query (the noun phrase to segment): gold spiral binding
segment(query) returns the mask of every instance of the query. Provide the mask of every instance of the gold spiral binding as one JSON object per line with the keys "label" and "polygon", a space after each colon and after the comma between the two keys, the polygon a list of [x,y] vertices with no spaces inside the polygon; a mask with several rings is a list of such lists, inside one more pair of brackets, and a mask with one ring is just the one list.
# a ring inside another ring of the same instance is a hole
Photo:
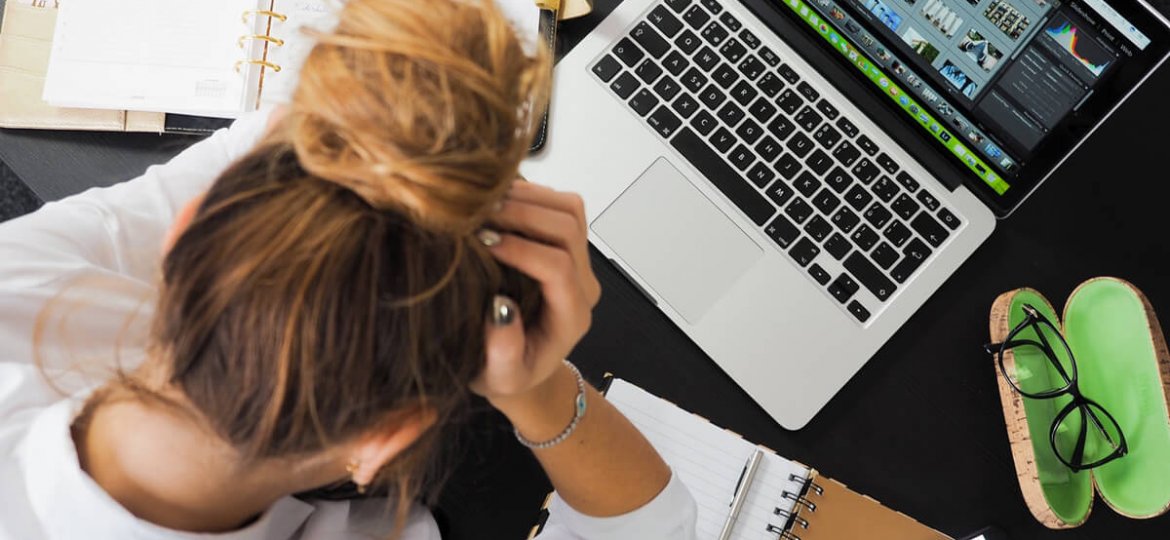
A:
{"label": "gold spiral binding", "polygon": [[251,35],[246,35],[238,37],[238,47],[242,49],[247,41],[265,41],[277,46],[283,46],[286,42],[282,39],[265,35],[253,34]]}
{"label": "gold spiral binding", "polygon": [[804,505],[811,512],[816,512],[817,504],[801,496],[800,494],[784,491],[782,494],[782,498],[791,500],[798,504]]}
{"label": "gold spiral binding", "polygon": [[247,24],[251,16],[265,16],[276,19],[282,22],[287,21],[287,15],[269,10],[248,10],[243,12],[241,18],[243,23]]}
{"label": "gold spiral binding", "polygon": [[282,69],[280,65],[262,60],[240,60],[235,63],[235,72],[240,73],[242,66],[246,64],[259,65],[273,70],[274,72],[279,73]]}
{"label": "gold spiral binding", "polygon": [[808,529],[809,521],[797,514],[778,508],[774,508],[774,515],[782,516],[785,520],[789,520],[796,524],[801,526],[802,529]]}

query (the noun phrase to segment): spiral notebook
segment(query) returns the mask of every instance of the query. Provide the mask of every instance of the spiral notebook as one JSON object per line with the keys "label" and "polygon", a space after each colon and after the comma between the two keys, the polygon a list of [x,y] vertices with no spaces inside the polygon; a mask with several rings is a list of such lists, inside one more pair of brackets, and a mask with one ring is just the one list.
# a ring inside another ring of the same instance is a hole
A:
{"label": "spiral notebook", "polygon": [[[948,540],[946,536],[865,496],[849,490],[845,485],[820,475],[816,470],[782,457],[770,450],[753,444],[626,381],[607,377],[606,398],[638,427],[691,492],[698,505],[697,538],[704,540],[718,539],[724,527],[737,491],[745,491],[740,512],[734,522],[731,538],[739,540],[775,539],[794,540]],[[744,474],[746,466],[758,449],[763,453],[754,474]],[[546,511],[529,538],[537,538],[547,516]]]}

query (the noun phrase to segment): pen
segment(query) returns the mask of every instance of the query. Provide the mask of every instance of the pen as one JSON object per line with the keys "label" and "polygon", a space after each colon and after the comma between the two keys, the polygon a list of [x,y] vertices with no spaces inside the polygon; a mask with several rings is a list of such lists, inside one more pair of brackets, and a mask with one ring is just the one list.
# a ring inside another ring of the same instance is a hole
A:
{"label": "pen", "polygon": [[722,530],[719,536],[719,540],[728,540],[731,536],[734,525],[742,508],[748,492],[753,481],[755,473],[763,456],[763,452],[757,447],[754,452],[749,458],[745,465],[731,503],[729,512]]}

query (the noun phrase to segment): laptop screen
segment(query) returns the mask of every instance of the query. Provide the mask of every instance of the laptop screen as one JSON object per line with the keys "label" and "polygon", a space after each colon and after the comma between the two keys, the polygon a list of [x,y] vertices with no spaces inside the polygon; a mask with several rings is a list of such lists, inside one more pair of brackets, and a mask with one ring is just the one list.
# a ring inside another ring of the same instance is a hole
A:
{"label": "laptop screen", "polygon": [[1118,103],[1165,57],[1170,44],[1167,28],[1135,1],[1106,0],[773,0],[831,47],[913,124],[921,135],[943,148],[975,182],[967,182],[1002,215],[1012,209],[1069,154]]}

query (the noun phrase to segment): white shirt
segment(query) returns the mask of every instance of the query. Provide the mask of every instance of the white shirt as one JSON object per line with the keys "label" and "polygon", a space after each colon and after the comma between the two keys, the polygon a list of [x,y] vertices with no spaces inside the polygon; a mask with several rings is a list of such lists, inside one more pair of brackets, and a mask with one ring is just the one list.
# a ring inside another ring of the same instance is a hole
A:
{"label": "white shirt", "polygon": [[[96,189],[47,205],[34,213],[0,225],[0,540],[84,539],[300,540],[350,538],[387,538],[393,527],[383,499],[348,502],[303,501],[284,497],[249,527],[226,534],[190,534],[166,529],[136,518],[114,500],[81,469],[69,428],[88,394],[108,378],[116,366],[132,369],[142,354],[165,235],[181,206],[206,190],[217,176],[256,143],[266,127],[269,110],[245,115],[232,126],[189,148],[165,165],[151,167],[139,178],[108,188]],[[652,502],[626,515],[608,518],[586,517],[555,497],[542,540],[694,538],[695,502],[681,482],[674,478]],[[431,514],[420,506],[412,511],[402,540],[438,540],[440,535]],[[53,383],[42,377],[35,359],[40,358]],[[34,342],[34,331],[42,329],[39,347]]]}

